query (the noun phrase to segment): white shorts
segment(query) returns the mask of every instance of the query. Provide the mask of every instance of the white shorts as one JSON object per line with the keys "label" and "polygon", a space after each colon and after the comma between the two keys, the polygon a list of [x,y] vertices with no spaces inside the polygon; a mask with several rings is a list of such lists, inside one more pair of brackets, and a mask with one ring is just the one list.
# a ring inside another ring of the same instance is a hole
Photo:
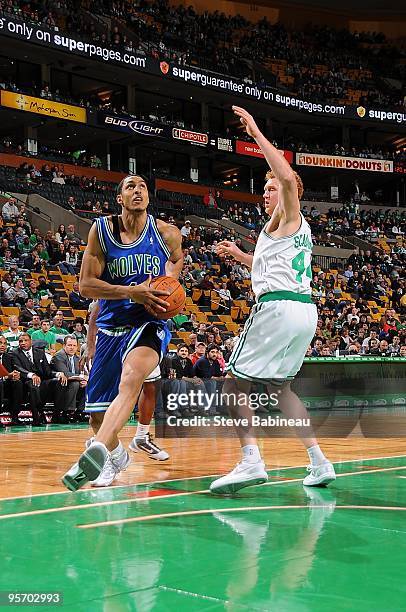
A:
{"label": "white shorts", "polygon": [[158,364],[154,370],[151,373],[145,380],[144,382],[153,382],[159,380],[161,377],[160,365]]}
{"label": "white shorts", "polygon": [[271,382],[280,383],[284,381],[293,379],[301,367],[308,347],[315,333],[318,318],[317,309],[315,304],[284,300],[255,303],[231,355],[226,369],[237,377],[248,380],[267,383]]}

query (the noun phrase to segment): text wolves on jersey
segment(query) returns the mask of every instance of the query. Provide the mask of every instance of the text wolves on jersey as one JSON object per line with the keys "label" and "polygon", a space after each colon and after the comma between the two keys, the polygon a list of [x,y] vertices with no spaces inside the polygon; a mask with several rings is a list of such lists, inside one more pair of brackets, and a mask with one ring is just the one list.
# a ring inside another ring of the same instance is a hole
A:
{"label": "text wolves on jersey", "polygon": [[159,276],[160,272],[160,257],[148,254],[132,254],[120,257],[108,262],[107,265],[111,278],[120,278],[136,275],[146,275]]}

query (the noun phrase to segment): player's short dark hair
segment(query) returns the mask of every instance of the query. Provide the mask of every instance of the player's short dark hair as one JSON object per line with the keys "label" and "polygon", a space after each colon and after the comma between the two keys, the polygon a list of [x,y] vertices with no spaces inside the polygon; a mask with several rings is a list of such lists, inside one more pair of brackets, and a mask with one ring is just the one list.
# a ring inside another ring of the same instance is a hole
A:
{"label": "player's short dark hair", "polygon": [[117,187],[116,194],[117,195],[121,195],[123,186],[126,179],[135,176],[141,178],[146,184],[149,192],[150,190],[149,182],[146,176],[145,175],[137,173],[138,174],[129,175],[125,176],[120,182]]}

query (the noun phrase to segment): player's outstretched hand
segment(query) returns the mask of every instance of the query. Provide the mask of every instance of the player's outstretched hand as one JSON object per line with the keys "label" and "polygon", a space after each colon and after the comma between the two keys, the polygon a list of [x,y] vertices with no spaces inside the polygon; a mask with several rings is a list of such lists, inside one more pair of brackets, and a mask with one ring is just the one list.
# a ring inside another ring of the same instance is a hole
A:
{"label": "player's outstretched hand", "polygon": [[219,242],[216,247],[216,253],[221,257],[230,256],[238,260],[239,255],[243,252],[236,246],[234,242],[225,240]]}
{"label": "player's outstretched hand", "polygon": [[169,306],[168,302],[164,301],[163,297],[170,295],[171,292],[154,289],[150,286],[151,281],[151,277],[142,283],[135,285],[130,288],[131,292],[131,298],[134,302],[142,304],[152,314],[163,312],[165,312]]}
{"label": "player's outstretched hand", "polygon": [[254,119],[244,108],[237,106],[233,105],[232,108],[234,114],[238,116],[248,135],[255,139],[261,134],[261,133]]}

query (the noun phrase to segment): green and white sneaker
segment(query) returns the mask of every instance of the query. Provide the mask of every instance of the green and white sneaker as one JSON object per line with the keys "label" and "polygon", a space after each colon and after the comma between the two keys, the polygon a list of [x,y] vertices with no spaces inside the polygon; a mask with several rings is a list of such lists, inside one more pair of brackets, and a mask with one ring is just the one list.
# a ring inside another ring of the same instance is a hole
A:
{"label": "green and white sneaker", "polygon": [[308,475],[304,478],[303,483],[304,486],[325,486],[336,479],[335,471],[333,466],[330,462],[326,461],[317,466],[310,465],[307,467]]}
{"label": "green and white sneaker", "polygon": [[99,442],[93,442],[82,454],[79,459],[63,477],[61,482],[71,491],[76,491],[82,487],[90,481],[96,480],[102,471],[105,463],[109,455],[109,453],[105,445]]}
{"label": "green and white sneaker", "polygon": [[266,471],[264,462],[260,461],[256,463],[250,463],[242,460],[230,473],[212,482],[210,486],[210,492],[217,494],[232,494],[245,487],[258,485],[266,483],[268,480],[268,475]]}

